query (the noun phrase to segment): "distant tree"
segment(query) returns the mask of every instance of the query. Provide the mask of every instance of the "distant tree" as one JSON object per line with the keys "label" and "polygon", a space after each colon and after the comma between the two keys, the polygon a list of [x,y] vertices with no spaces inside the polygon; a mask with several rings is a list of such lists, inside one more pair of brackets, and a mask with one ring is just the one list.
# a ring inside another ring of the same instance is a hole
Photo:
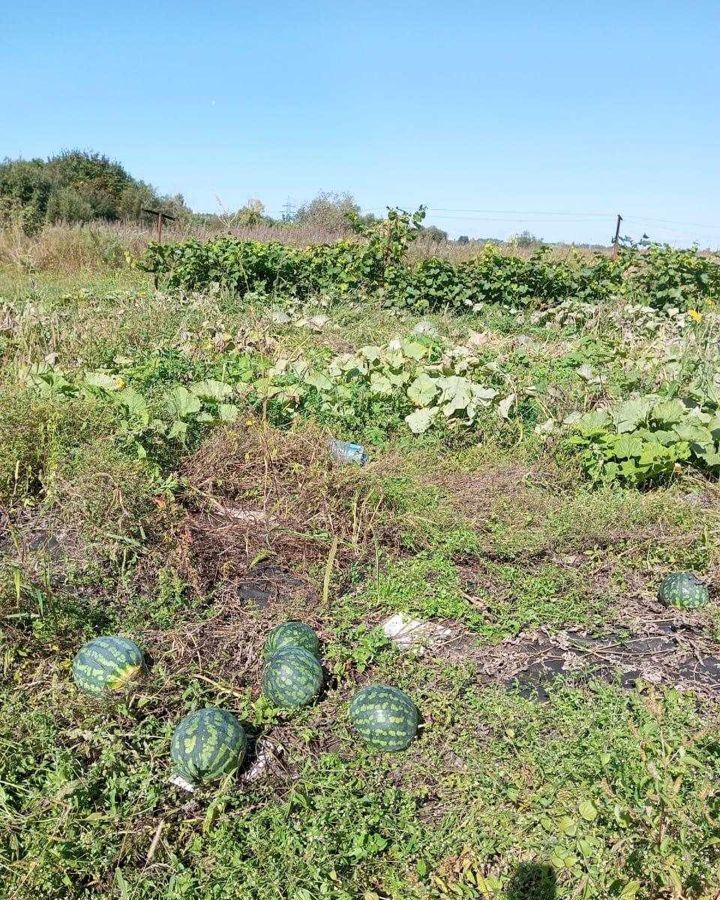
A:
{"label": "distant tree", "polygon": [[100,218],[110,220],[119,218],[119,210],[122,194],[126,187],[138,184],[124,169],[119,163],[112,162],[108,157],[96,153],[73,150],[62,152],[49,160],[47,164],[47,171],[57,189],[72,188],[80,198],[88,204],[93,212],[91,218]]}
{"label": "distant tree", "polygon": [[122,220],[140,220],[143,208],[154,208],[156,204],[162,205],[164,211],[175,214],[171,204],[165,197],[161,202],[152,187],[139,181],[132,184],[125,185],[121,193],[117,205],[117,217]]}
{"label": "distant tree", "polygon": [[507,240],[511,243],[515,244],[519,247],[528,247],[543,243],[543,239],[535,236],[530,232],[525,230],[516,235],[513,235]]}
{"label": "distant tree", "polygon": [[421,227],[419,236],[434,243],[442,243],[448,240],[448,233],[433,225],[425,227]]}
{"label": "distant tree", "polygon": [[250,227],[256,226],[268,220],[265,214],[265,208],[263,203],[258,199],[250,199],[245,206],[238,210],[236,217],[237,224],[241,226]]}
{"label": "distant tree", "polygon": [[350,221],[352,214],[360,216],[360,208],[350,193],[321,192],[312,200],[300,206],[293,219],[296,223],[316,226],[330,232],[343,234],[352,232]]}
{"label": "distant tree", "polygon": [[457,239],[457,243],[462,245],[470,243],[469,242],[469,237],[466,235],[460,235]]}

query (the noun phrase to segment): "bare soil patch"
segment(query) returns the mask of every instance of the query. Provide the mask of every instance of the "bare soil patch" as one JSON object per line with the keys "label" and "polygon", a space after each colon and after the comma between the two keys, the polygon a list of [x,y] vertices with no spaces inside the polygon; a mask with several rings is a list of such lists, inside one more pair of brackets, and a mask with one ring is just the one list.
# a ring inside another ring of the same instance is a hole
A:
{"label": "bare soil patch", "polygon": [[707,633],[702,613],[665,608],[655,600],[639,597],[628,601],[621,614],[614,616],[600,632],[573,627],[554,631],[546,627],[523,632],[494,646],[480,646],[470,633],[455,627],[451,638],[439,648],[438,654],[457,662],[471,663],[481,684],[502,686],[541,700],[547,699],[549,685],[557,678],[570,678],[581,681],[598,678],[630,688],[642,683],[661,685],[695,693],[702,700],[716,700],[720,695],[720,647]]}

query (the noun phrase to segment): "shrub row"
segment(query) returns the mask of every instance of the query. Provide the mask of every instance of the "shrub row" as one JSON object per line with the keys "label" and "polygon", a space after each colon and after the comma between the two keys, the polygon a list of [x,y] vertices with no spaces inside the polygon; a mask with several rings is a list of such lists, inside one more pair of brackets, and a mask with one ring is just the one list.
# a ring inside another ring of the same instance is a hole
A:
{"label": "shrub row", "polygon": [[572,298],[601,304],[614,295],[625,294],[648,306],[690,308],[720,299],[720,265],[710,257],[700,255],[696,249],[678,250],[665,246],[623,249],[616,261],[600,253],[589,258],[576,255],[563,260],[552,256],[549,248],[543,246],[528,258],[506,255],[493,245],[487,245],[475,259],[458,263],[434,257],[411,264],[404,252],[414,233],[410,227],[403,231],[396,217],[384,235],[372,235],[364,242],[344,241],[298,249],[275,242],[266,243],[222,237],[202,243],[194,239],[167,245],[151,244],[137,265],[154,274],[167,288],[202,291],[215,284],[242,295],[251,291],[288,294],[301,297],[319,293],[372,295],[382,298],[387,305],[408,307],[421,312],[444,309],[463,310],[484,302],[521,306],[532,303],[550,304]]}

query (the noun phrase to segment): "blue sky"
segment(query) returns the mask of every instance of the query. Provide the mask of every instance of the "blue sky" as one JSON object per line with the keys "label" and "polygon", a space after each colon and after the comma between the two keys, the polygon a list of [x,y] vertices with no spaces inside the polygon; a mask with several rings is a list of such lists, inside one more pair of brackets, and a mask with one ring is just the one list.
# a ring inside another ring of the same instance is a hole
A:
{"label": "blue sky", "polygon": [[168,193],[181,192],[194,209],[234,208],[257,196],[272,214],[325,190],[350,191],[365,209],[427,204],[431,221],[455,235],[501,236],[527,229],[550,240],[608,241],[617,211],[626,216],[625,234],[720,246],[720,5],[715,2],[639,0],[631,4],[490,2],[277,2],[127,2],[110,4],[0,0],[1,156],[44,157],[64,148],[95,149],[121,161],[132,173]]}

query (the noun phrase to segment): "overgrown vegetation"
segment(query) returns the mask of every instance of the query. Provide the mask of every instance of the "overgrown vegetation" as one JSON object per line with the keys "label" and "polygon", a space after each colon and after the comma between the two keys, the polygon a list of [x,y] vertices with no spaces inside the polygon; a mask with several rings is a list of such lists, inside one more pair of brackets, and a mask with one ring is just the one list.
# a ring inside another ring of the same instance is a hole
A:
{"label": "overgrown vegetation", "polygon": [[[26,232],[37,232],[46,223],[82,223],[94,220],[139,220],[143,206],[157,205],[161,200],[153,188],[129,175],[121,165],[99,154],[76,150],[58,153],[46,161],[40,159],[24,160],[6,160],[0,164],[0,226],[15,222]],[[180,209],[184,208],[182,197],[161,198],[165,205]]]}
{"label": "overgrown vegetation", "polygon": [[[717,263],[692,251],[626,247],[618,258],[561,258],[549,251],[515,257],[493,248],[465,262],[411,255],[423,219],[396,212],[383,222],[358,221],[356,239],[307,248],[223,239],[151,247],[140,268],[119,268],[112,276],[19,276],[14,265],[0,272],[0,806],[0,894],[14,898],[287,898],[293,900],[596,898],[711,900],[720,882],[718,512],[720,366],[718,362]],[[169,783],[169,737],[182,716],[208,704],[237,714],[252,739],[241,773],[191,795]],[[290,618],[306,620],[323,639],[326,690],[318,704],[288,716],[272,708],[260,692],[263,643],[271,627]],[[149,659],[148,675],[117,703],[87,700],[73,687],[69,664],[81,643],[100,634],[122,634],[139,642]],[[422,714],[420,737],[402,754],[376,754],[359,744],[348,720],[348,703],[359,687],[381,682],[408,692]],[[711,587],[711,604],[696,610],[667,609],[655,597],[665,574],[692,570]],[[381,626],[399,612],[445,630],[418,651],[399,648]],[[339,465],[327,450],[330,437],[363,442],[371,460],[365,467]]]}
{"label": "overgrown vegetation", "polygon": [[476,258],[457,263],[434,257],[408,264],[406,257],[408,246],[418,236],[425,210],[411,214],[391,209],[386,220],[367,224],[354,217],[356,228],[364,240],[298,249],[278,243],[259,243],[224,237],[202,243],[192,239],[179,244],[151,245],[140,262],[141,268],[160,277],[167,287],[204,291],[214,284],[242,295],[253,291],[281,292],[304,298],[322,292],[341,296],[354,292],[381,298],[387,304],[423,312],[447,309],[458,311],[476,310],[482,303],[525,306],[538,303],[551,304],[571,299],[602,305],[618,294],[657,309],[670,307],[693,308],[709,300],[720,300],[720,266],[713,260],[700,255],[696,249],[679,251],[666,246],[651,246],[649,250],[633,247],[625,248],[617,262],[602,254],[561,260],[549,255],[549,248],[541,246],[528,257],[505,254],[489,243]]}

